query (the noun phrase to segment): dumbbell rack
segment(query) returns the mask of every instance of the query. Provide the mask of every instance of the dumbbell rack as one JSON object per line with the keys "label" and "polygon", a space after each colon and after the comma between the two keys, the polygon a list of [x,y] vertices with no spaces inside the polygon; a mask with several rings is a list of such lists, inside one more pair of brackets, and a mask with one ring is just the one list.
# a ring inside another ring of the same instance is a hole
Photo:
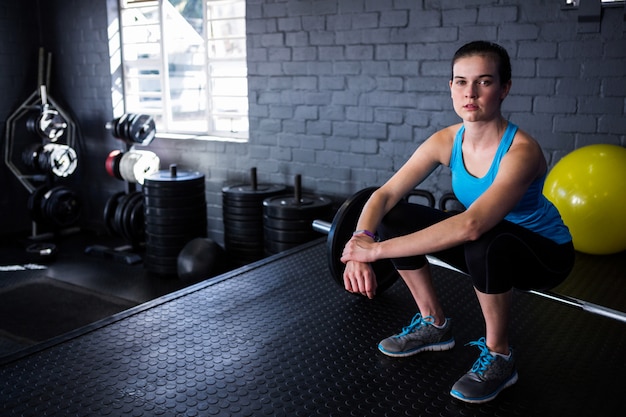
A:
{"label": "dumbbell rack", "polygon": [[[112,131],[114,137],[122,140],[126,146],[124,152],[130,152],[135,144],[148,145],[155,136],[156,132],[155,122],[151,116],[140,114],[134,114],[126,113],[111,122],[107,123],[106,128]],[[91,255],[114,260],[126,264],[137,264],[143,262],[143,257],[137,252],[141,252],[145,244],[139,244],[136,242],[130,242],[132,243],[115,247],[110,247],[102,245],[93,245],[89,246],[85,249],[85,253]],[[136,183],[131,181],[125,176],[115,177],[124,180],[125,184],[125,196],[129,196],[137,191],[137,187]],[[105,209],[105,222],[108,222],[108,217],[111,213],[106,214],[109,207],[109,201]]]}
{"label": "dumbbell rack", "polygon": [[[4,160],[5,164],[12,173],[31,195],[37,190],[37,183],[43,184],[52,182],[51,174],[29,174],[22,172],[23,168],[18,166],[14,161],[14,149],[16,134],[21,133],[20,128],[26,128],[28,117],[37,112],[41,112],[44,105],[50,106],[65,120],[66,124],[65,130],[60,140],[55,143],[61,143],[71,148],[74,147],[76,132],[76,126],[69,114],[64,111],[46,92],[45,85],[40,85],[39,89],[35,90],[7,119],[5,133],[5,145]],[[40,234],[38,221],[33,220],[32,223],[31,239],[43,239],[49,237],[51,233]],[[73,227],[55,232],[58,234],[67,234],[75,232],[77,228]]]}
{"label": "dumbbell rack", "polygon": [[[86,247],[84,253],[90,255],[101,258],[111,259],[117,262],[129,265],[134,265],[143,262],[143,257],[138,252],[137,245],[129,244],[123,244],[125,245],[114,246],[114,247],[102,245],[91,245]],[[136,184],[129,181],[124,181],[125,185],[125,190],[126,196],[138,190]],[[126,143],[126,151],[129,151],[133,145]]]}

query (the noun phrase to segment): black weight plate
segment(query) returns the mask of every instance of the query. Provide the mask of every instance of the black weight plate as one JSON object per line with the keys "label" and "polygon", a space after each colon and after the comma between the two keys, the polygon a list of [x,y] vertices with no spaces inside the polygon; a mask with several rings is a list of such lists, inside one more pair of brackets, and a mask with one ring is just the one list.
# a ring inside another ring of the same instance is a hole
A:
{"label": "black weight plate", "polygon": [[227,228],[248,228],[263,229],[263,224],[262,217],[256,218],[250,218],[242,217],[238,216],[226,215],[223,220],[224,223]]}
{"label": "black weight plate", "polygon": [[165,245],[146,245],[144,252],[147,255],[155,257],[157,256],[176,257],[180,251],[193,237],[191,237],[180,243],[176,245],[169,246]]}
{"label": "black weight plate", "polygon": [[121,212],[119,218],[119,222],[118,226],[120,235],[127,241],[131,240],[129,236],[126,224],[130,215],[130,209],[132,209],[133,204],[133,200],[136,199],[136,192],[127,195],[124,201],[121,205]]}
{"label": "black weight plate", "polygon": [[169,236],[178,234],[185,235],[192,235],[197,233],[201,233],[204,228],[200,227],[199,228],[196,224],[192,224],[184,226],[178,226],[145,224],[143,237],[145,238],[146,234],[148,233],[154,236]]}
{"label": "black weight plate", "polygon": [[277,242],[279,241],[267,241],[265,247],[266,251],[271,254],[275,254],[291,249],[300,245],[302,243]]}
{"label": "black weight plate", "polygon": [[245,246],[256,246],[263,243],[263,233],[251,234],[229,233],[224,233],[224,240],[230,243],[239,243]]}
{"label": "black weight plate", "polygon": [[127,139],[124,136],[123,130],[127,121],[129,114],[125,113],[122,116],[114,121],[113,135],[117,138],[120,139]]}
{"label": "black weight plate", "polygon": [[[367,200],[377,188],[371,187],[359,191],[345,201],[337,212],[333,220],[327,239],[327,252],[330,272],[335,281],[342,287],[344,287],[343,276],[345,266],[340,260],[345,245],[352,236],[362,209]],[[384,259],[372,263],[372,267],[377,277],[377,293],[382,292],[388,288],[396,281],[399,276],[390,260]]]}
{"label": "black weight plate", "polygon": [[128,220],[128,226],[130,230],[131,237],[132,242],[139,243],[145,241],[145,223],[143,202],[141,199],[135,203],[130,212],[130,217]]}
{"label": "black weight plate", "polygon": [[184,227],[187,225],[196,225],[199,227],[206,226],[207,223],[207,219],[205,215],[197,214],[199,215],[184,217],[165,217],[161,216],[145,217],[146,226],[150,225],[161,226]]}
{"label": "black weight plate", "polygon": [[128,199],[123,210],[121,228],[123,237],[128,241],[135,242],[135,237],[133,223],[133,211],[136,215],[137,210],[143,210],[143,197],[141,192],[135,191],[129,195]]}
{"label": "black weight plate", "polygon": [[317,219],[322,218],[328,215],[332,207],[332,201],[328,198],[323,196],[307,195],[303,195],[299,202],[292,196],[287,196],[283,195],[266,198],[263,202],[264,212],[265,216],[284,219]]}
{"label": "black weight plate", "polygon": [[46,219],[52,224],[64,228],[76,223],[81,213],[81,204],[73,190],[63,186],[56,186],[45,194],[42,209]]}
{"label": "black weight plate", "polygon": [[263,212],[263,199],[258,200],[254,201],[239,200],[235,201],[227,201],[224,199],[222,199],[222,206],[224,209],[224,211],[228,211],[233,208],[245,208],[250,209],[255,208]]}
{"label": "black weight plate", "polygon": [[250,244],[256,244],[262,241],[264,234],[262,230],[236,230],[225,230],[224,235],[224,239],[229,241],[250,242]]}
{"label": "black weight plate", "polygon": [[235,242],[250,246],[255,246],[259,244],[263,241],[263,233],[252,233],[248,234],[242,233],[235,233],[229,232],[224,234],[224,239],[230,242]]}
{"label": "black weight plate", "polygon": [[235,215],[244,216],[248,216],[254,218],[262,219],[263,213],[263,208],[260,204],[256,207],[244,207],[244,208],[228,206],[223,209],[223,213],[226,214],[226,213]]}
{"label": "black weight plate", "polygon": [[261,259],[265,253],[264,246],[260,245],[253,247],[242,246],[238,244],[229,243],[225,245],[226,251],[229,255],[236,255],[237,257],[235,261],[239,262],[245,259],[250,261]]}
{"label": "black weight plate", "polygon": [[44,218],[42,211],[42,203],[44,196],[48,191],[50,187],[43,185],[36,188],[32,194],[28,197],[27,207],[31,217],[34,222],[43,222]]}
{"label": "black weight plate", "polygon": [[263,224],[263,218],[262,213],[258,216],[240,215],[234,214],[227,212],[223,212],[223,221],[227,222],[248,224],[252,225],[257,224]]}
{"label": "black weight plate", "polygon": [[222,202],[227,205],[258,205],[262,204],[263,199],[279,194],[277,193],[264,193],[262,194],[222,194]]}
{"label": "black weight plate", "polygon": [[165,198],[173,198],[190,195],[199,195],[204,196],[205,190],[205,183],[171,183],[169,187],[146,186],[145,181],[142,189],[145,196]]}
{"label": "black weight plate", "polygon": [[185,217],[158,217],[154,216],[150,217],[146,217],[144,212],[144,220],[146,228],[153,227],[161,228],[162,227],[169,227],[173,230],[181,229],[182,230],[193,230],[194,227],[198,229],[207,227],[208,222],[206,216],[202,215],[198,215]]}
{"label": "black weight plate", "polygon": [[240,185],[235,185],[223,187],[222,190],[223,195],[232,199],[250,199],[255,200],[259,198],[259,196],[270,196],[279,193],[283,193],[286,189],[286,187],[282,185],[268,184],[257,184],[256,189],[250,184],[238,184]]}
{"label": "black weight plate", "polygon": [[123,216],[123,212],[126,204],[128,200],[129,196],[128,194],[124,194],[124,195],[120,197],[116,206],[113,218],[112,227],[116,235],[121,236],[123,235],[122,226]]}
{"label": "black weight plate", "polygon": [[172,175],[172,170],[160,170],[150,175],[145,178],[144,183],[144,187],[167,188],[176,187],[178,183],[195,184],[204,184],[205,176],[199,172],[195,171],[176,170],[176,175]]}
{"label": "black weight plate", "polygon": [[174,250],[178,249],[179,250],[190,240],[197,237],[206,237],[206,232],[204,235],[200,234],[194,234],[175,236],[177,235],[154,235],[146,232],[146,252],[153,248],[160,248],[164,249],[164,250],[168,248]]}
{"label": "black weight plate", "polygon": [[186,194],[166,197],[160,196],[144,195],[144,204],[149,207],[170,208],[182,208],[193,205],[204,204],[206,201],[204,192],[194,195]]}
{"label": "black weight plate", "polygon": [[[202,209],[197,209],[190,212],[180,211],[176,210],[172,213],[168,215],[155,215],[153,210],[157,210],[156,208],[152,208],[149,213],[147,208],[144,205],[144,213],[146,221],[147,222],[155,224],[167,224],[169,223],[178,224],[190,222],[195,222],[205,220],[206,222],[207,215],[206,206]],[[158,209],[160,210],[166,210],[164,209]]]}
{"label": "black weight plate", "polygon": [[228,220],[224,223],[225,229],[231,232],[243,232],[244,234],[248,234],[253,232],[257,232],[262,233],[264,227],[262,222],[237,222]]}
{"label": "black weight plate", "polygon": [[312,220],[307,218],[308,219],[285,219],[263,216],[263,222],[264,226],[276,229],[287,230],[291,230],[295,229],[300,230],[312,230]]}
{"label": "black weight plate", "polygon": [[182,217],[198,215],[202,214],[206,214],[206,202],[198,205],[179,208],[163,208],[147,206],[144,207],[144,213],[146,217]]}
{"label": "black weight plate", "polygon": [[223,221],[227,226],[240,227],[244,227],[263,228],[263,220],[262,216],[258,216],[250,217],[240,216],[229,214],[224,214]]}
{"label": "black weight plate", "polygon": [[110,234],[116,234],[114,227],[115,216],[115,212],[118,204],[125,194],[125,192],[119,192],[114,194],[108,199],[103,211],[103,218],[105,226],[107,230]]}
{"label": "black weight plate", "polygon": [[133,120],[136,116],[136,114],[128,114],[128,116],[120,126],[121,132],[122,137],[127,141],[130,141],[130,126]]}
{"label": "black weight plate", "polygon": [[320,237],[320,234],[312,230],[299,230],[295,229],[291,230],[287,230],[275,229],[266,227],[264,230],[264,235],[267,241],[271,241],[287,243],[304,243],[315,239]]}
{"label": "black weight plate", "polygon": [[[118,207],[120,212],[119,217],[119,222],[117,225],[120,234],[125,240],[129,240],[126,228],[127,219],[129,216],[129,208],[132,208],[133,200],[137,198],[138,192],[132,192],[127,195],[122,203]],[[117,214],[118,209],[115,213]]]}
{"label": "black weight plate", "polygon": [[249,257],[256,257],[264,253],[265,247],[263,243],[260,243],[254,246],[242,244],[238,242],[229,242],[225,241],[225,247],[228,252],[236,252],[242,254]]}
{"label": "black weight plate", "polygon": [[201,233],[195,233],[197,234],[177,235],[158,235],[146,234],[146,252],[155,251],[159,251],[159,253],[171,252],[180,250],[187,242],[195,238],[206,237],[206,232],[203,237]]}
{"label": "black weight plate", "polygon": [[156,132],[156,127],[155,122],[152,116],[144,114],[137,114],[132,120],[128,127],[128,138],[131,142],[140,144],[144,146],[149,145],[155,136]]}

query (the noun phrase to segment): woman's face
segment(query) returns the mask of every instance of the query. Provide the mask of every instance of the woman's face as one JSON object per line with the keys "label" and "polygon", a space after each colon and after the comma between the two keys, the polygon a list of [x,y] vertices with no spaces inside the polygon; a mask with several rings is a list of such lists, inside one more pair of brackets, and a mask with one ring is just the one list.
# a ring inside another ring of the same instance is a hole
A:
{"label": "woman's face", "polygon": [[511,83],[501,85],[498,73],[498,66],[496,60],[489,56],[479,55],[474,55],[458,59],[453,66],[453,78],[450,82],[451,95],[455,112],[465,121],[469,122],[482,121],[489,121],[500,117],[500,108],[503,100],[509,92]]}

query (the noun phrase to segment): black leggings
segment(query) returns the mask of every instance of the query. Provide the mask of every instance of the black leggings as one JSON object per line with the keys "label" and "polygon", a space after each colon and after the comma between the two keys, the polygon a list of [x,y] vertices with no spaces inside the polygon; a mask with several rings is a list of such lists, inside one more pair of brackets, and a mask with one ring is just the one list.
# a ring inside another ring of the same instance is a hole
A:
{"label": "black leggings", "polygon": [[[474,287],[481,292],[492,294],[502,293],[514,288],[525,290],[533,289],[542,290],[549,289],[561,283],[569,274],[573,266],[575,254],[572,242],[558,244],[551,240],[510,222],[504,220],[476,240],[442,251],[430,254],[469,274],[472,278]],[[418,204],[401,202],[383,218],[377,234],[384,240],[408,234],[420,230],[445,219],[453,214]],[[423,267],[428,260],[422,255],[392,259],[396,270],[414,270]]]}

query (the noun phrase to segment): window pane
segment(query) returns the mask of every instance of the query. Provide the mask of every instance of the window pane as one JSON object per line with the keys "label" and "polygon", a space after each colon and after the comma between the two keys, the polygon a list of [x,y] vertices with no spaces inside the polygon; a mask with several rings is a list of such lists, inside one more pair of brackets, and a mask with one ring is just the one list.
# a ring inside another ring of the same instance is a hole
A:
{"label": "window pane", "polygon": [[245,58],[246,44],[245,39],[222,39],[220,40],[215,40],[209,41],[209,59],[222,59]]}
{"label": "window pane", "polygon": [[219,78],[213,77],[211,84],[211,89],[212,95],[217,96],[226,96],[247,97],[247,80],[240,78]]}
{"label": "window pane", "polygon": [[245,1],[211,0],[207,0],[207,19],[219,19],[237,17],[245,17]]}
{"label": "window pane", "polygon": [[210,29],[210,38],[215,38],[240,37],[245,36],[245,19],[222,19],[211,21]]}
{"label": "window pane", "polygon": [[246,132],[249,130],[247,117],[233,115],[231,116],[222,116],[224,117],[217,116],[213,119],[213,123],[215,127],[216,132],[223,134],[231,133]]}
{"label": "window pane", "polygon": [[[202,35],[204,28],[201,8],[200,12],[200,19],[197,18],[197,11],[193,6],[192,2],[181,2],[175,7],[165,7],[166,14],[164,28],[166,36],[165,47],[168,52],[167,61],[169,92],[170,123],[185,132],[207,133],[208,128],[206,78],[206,69],[204,42]],[[191,14],[189,16],[181,14],[186,12]]]}
{"label": "window pane", "polygon": [[212,98],[213,112],[216,114],[230,113],[235,115],[239,114],[240,116],[243,112],[240,110],[247,109],[247,99],[242,97],[236,98],[237,97],[221,96],[213,96]]}

